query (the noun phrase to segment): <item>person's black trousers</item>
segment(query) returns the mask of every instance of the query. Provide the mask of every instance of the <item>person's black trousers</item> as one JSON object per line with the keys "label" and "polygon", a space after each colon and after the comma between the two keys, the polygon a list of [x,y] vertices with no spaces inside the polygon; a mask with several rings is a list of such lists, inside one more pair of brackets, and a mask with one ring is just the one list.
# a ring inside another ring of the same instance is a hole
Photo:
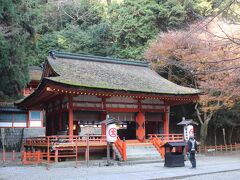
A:
{"label": "person's black trousers", "polygon": [[195,152],[190,152],[190,161],[192,165],[193,168],[196,168],[196,161],[195,156]]}

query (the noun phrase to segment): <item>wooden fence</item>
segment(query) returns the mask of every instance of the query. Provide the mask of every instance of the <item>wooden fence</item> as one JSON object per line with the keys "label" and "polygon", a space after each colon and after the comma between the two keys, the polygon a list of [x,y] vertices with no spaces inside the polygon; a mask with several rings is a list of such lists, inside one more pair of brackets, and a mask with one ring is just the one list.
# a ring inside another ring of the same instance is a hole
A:
{"label": "wooden fence", "polygon": [[200,154],[204,154],[218,152],[231,152],[240,150],[240,144],[236,143],[234,144],[226,145],[210,146],[200,146],[198,147],[198,151]]}

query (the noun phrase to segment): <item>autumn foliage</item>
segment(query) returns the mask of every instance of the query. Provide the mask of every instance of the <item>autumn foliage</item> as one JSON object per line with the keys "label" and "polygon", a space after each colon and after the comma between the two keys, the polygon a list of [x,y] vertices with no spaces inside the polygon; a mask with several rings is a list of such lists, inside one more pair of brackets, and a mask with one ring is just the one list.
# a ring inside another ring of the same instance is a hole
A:
{"label": "autumn foliage", "polygon": [[216,111],[222,108],[230,108],[239,100],[240,94],[240,26],[235,24],[228,24],[222,21],[216,20],[213,21],[209,19],[208,20],[192,25],[186,30],[172,31],[160,34],[158,39],[152,43],[146,53],[146,57],[153,65],[153,67],[161,67],[163,68],[167,66],[173,67],[175,66],[184,70],[187,74],[191,74],[194,81],[194,86],[203,90],[203,94],[200,95],[200,99],[196,106],[198,118],[201,124],[207,125]]}

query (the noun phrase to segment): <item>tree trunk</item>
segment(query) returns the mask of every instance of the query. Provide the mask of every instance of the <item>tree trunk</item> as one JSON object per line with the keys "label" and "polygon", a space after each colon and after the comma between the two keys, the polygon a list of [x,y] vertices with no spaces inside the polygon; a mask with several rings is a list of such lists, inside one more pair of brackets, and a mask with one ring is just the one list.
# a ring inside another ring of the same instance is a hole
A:
{"label": "tree trunk", "polygon": [[222,128],[223,135],[224,145],[226,145],[226,139],[225,132],[225,128]]}
{"label": "tree trunk", "polygon": [[204,121],[202,125],[201,123],[200,136],[201,145],[205,145],[206,143],[207,138],[208,128],[209,121]]}
{"label": "tree trunk", "polygon": [[234,127],[232,127],[234,126],[230,127],[228,138],[228,144],[231,144],[232,142],[232,138]]}
{"label": "tree trunk", "polygon": [[217,128],[215,126],[214,128],[214,145],[217,146],[217,135],[215,134],[217,134],[216,130],[217,132]]}

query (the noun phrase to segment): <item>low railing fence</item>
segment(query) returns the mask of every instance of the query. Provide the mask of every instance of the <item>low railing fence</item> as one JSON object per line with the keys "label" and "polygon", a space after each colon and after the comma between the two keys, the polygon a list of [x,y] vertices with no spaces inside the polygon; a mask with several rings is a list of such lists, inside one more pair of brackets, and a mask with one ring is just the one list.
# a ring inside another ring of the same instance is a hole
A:
{"label": "low railing fence", "polygon": [[148,138],[150,139],[154,138],[158,138],[162,141],[169,142],[180,142],[184,141],[184,137],[183,134],[148,134]]}
{"label": "low railing fence", "polygon": [[27,146],[42,145],[48,145],[46,144],[54,145],[64,143],[69,143],[69,144],[73,143],[73,144],[77,142],[78,143],[83,143],[87,144],[88,140],[90,142],[88,143],[101,142],[106,142],[106,136],[101,135],[77,136],[63,136],[59,135],[61,136],[49,136],[43,137],[27,138],[23,140],[23,145]]}
{"label": "low railing fence", "polygon": [[201,144],[198,148],[198,152],[201,154],[202,153],[204,154],[218,152],[231,152],[240,150],[240,144],[236,143],[232,144],[226,145],[217,145],[205,146],[201,146]]}
{"label": "low railing fence", "polygon": [[40,146],[40,149],[44,147],[46,148],[44,153],[43,151],[38,152],[38,150],[30,151],[24,150],[22,155],[23,159],[23,164],[34,164],[41,163],[45,158],[47,161],[47,163],[50,163],[51,159],[54,159],[57,163],[59,158],[75,158],[77,164],[78,157],[78,153],[79,145],[84,146],[85,148],[85,159],[88,165],[89,157],[89,146],[93,144],[100,143],[106,144],[106,136],[102,135],[97,135],[75,136],[63,136],[59,135],[61,136],[52,136],[40,137],[30,138],[24,139],[23,143],[23,147],[29,148],[30,147],[34,147],[36,148]]}
{"label": "low railing fence", "polygon": [[17,161],[17,154],[15,150],[10,151],[2,150],[1,149],[0,154],[2,162],[11,161]]}

